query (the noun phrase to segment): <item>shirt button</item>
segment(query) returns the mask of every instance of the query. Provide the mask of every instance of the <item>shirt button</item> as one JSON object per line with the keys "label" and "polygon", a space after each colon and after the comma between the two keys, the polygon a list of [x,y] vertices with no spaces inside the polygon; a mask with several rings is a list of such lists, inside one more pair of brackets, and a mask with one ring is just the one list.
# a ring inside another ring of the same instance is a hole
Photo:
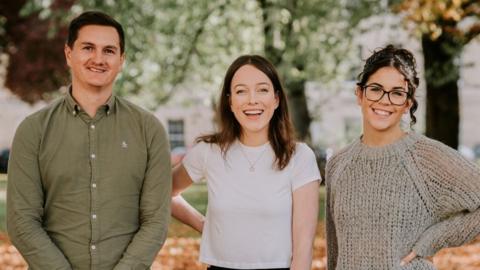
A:
{"label": "shirt button", "polygon": [[95,154],[91,154],[91,158],[94,159],[96,158],[96,155]]}
{"label": "shirt button", "polygon": [[96,219],[97,217],[96,213],[95,215],[94,213],[92,216],[92,219]]}
{"label": "shirt button", "polygon": [[94,188],[96,188],[97,184],[96,186],[96,183],[93,183],[92,186]]}
{"label": "shirt button", "polygon": [[93,124],[91,125],[90,126],[90,127],[92,130],[95,129],[95,125]]}
{"label": "shirt button", "polygon": [[95,245],[91,245],[91,249],[94,250],[96,249],[96,246]]}

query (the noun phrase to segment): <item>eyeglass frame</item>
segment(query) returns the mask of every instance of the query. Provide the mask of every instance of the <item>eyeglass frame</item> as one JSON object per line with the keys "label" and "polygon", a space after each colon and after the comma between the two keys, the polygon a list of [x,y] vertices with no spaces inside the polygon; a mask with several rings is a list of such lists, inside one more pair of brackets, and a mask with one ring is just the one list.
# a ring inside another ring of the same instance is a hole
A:
{"label": "eyeglass frame", "polygon": [[[357,84],[362,90],[363,91],[366,98],[370,101],[377,102],[381,100],[385,94],[387,94],[387,98],[389,102],[393,105],[398,106],[402,106],[406,104],[409,98],[411,98],[411,95],[409,91],[394,90],[386,91],[383,86],[377,83],[370,83],[372,84],[364,85]],[[369,99],[366,94],[366,88],[374,85],[378,85],[378,86],[383,92],[381,96],[376,100]],[[406,93],[406,97],[405,101],[401,104],[394,104],[390,98],[390,93],[394,91],[396,91]],[[407,88],[408,90],[408,85],[406,82]]]}

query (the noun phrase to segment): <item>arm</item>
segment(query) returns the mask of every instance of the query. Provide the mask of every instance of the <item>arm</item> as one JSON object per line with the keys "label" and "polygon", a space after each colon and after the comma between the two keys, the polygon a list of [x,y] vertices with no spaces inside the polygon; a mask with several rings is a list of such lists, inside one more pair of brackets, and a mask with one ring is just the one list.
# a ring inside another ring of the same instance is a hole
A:
{"label": "arm", "polygon": [[423,257],[434,255],[441,248],[457,246],[461,245],[474,239],[480,232],[480,168],[462,157],[458,152],[444,145],[437,142],[428,144],[422,146],[425,150],[419,153],[418,158],[418,162],[423,162],[423,166],[419,167],[421,174],[425,176],[426,185],[431,203],[432,207],[431,212],[439,222],[429,227],[419,238],[413,248],[414,253]]}
{"label": "arm", "polygon": [[424,232],[413,248],[414,253],[423,257],[432,256],[439,250],[443,248],[450,247],[459,246],[473,240],[476,236],[480,234],[480,207],[478,209],[472,212],[462,212],[430,227]]}
{"label": "arm", "polygon": [[9,236],[12,242],[20,252],[27,262],[30,268],[35,269],[71,269],[70,264],[62,252],[52,241],[42,226],[44,210],[44,196],[43,187],[41,181],[40,170],[38,162],[38,152],[40,141],[40,136],[32,126],[27,118],[21,124],[18,128],[13,142],[8,171],[7,202],[7,228]]}
{"label": "arm", "polygon": [[332,180],[336,166],[339,155],[333,157],[327,162],[326,169],[326,229],[327,251],[327,269],[335,269],[337,264],[338,250],[338,245],[337,240],[336,229],[334,221],[334,215],[332,199],[333,196],[332,191]]}
{"label": "arm", "polygon": [[158,120],[151,116],[150,121],[147,125],[148,161],[146,169],[140,197],[140,210],[139,221],[140,225],[139,229],[128,246],[121,259],[115,267],[114,270],[146,269],[151,265],[155,257],[166,239],[170,216],[170,211],[171,191],[172,187],[171,180],[171,170],[169,150],[169,144],[164,130]]}
{"label": "arm", "polygon": [[319,181],[314,181],[297,188],[293,193],[293,221],[292,225],[293,237],[293,256],[291,266],[291,270],[304,270],[311,269],[313,243],[315,235],[318,215],[318,204],[319,194],[318,190],[319,186]]}
{"label": "arm", "polygon": [[174,168],[173,173],[173,180],[172,203],[171,208],[172,216],[181,222],[191,227],[197,231],[201,233],[203,230],[204,216],[194,208],[179,194],[193,183],[185,168],[181,163]]}
{"label": "arm", "polygon": [[327,249],[327,269],[334,269],[336,268],[338,252],[338,246],[337,241],[336,230],[334,221],[333,206],[331,201],[331,197],[332,197],[328,174],[327,175],[327,180],[326,211],[326,227]]}

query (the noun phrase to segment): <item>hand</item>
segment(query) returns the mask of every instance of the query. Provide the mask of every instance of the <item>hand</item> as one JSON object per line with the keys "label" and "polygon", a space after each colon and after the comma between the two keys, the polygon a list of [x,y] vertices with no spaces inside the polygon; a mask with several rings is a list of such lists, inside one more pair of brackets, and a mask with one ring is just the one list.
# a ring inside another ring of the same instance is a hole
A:
{"label": "hand", "polygon": [[407,255],[407,256],[402,259],[400,265],[403,266],[407,265],[409,263],[416,257],[417,257],[417,254],[413,251],[411,252]]}

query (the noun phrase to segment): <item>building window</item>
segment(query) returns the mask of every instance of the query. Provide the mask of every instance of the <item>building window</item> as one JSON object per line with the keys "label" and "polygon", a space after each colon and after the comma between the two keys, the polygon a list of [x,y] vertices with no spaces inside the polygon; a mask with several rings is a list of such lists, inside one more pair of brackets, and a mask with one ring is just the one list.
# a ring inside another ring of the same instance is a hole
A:
{"label": "building window", "polygon": [[171,149],[175,149],[177,147],[185,147],[184,132],[184,121],[182,120],[168,120],[168,130]]}

